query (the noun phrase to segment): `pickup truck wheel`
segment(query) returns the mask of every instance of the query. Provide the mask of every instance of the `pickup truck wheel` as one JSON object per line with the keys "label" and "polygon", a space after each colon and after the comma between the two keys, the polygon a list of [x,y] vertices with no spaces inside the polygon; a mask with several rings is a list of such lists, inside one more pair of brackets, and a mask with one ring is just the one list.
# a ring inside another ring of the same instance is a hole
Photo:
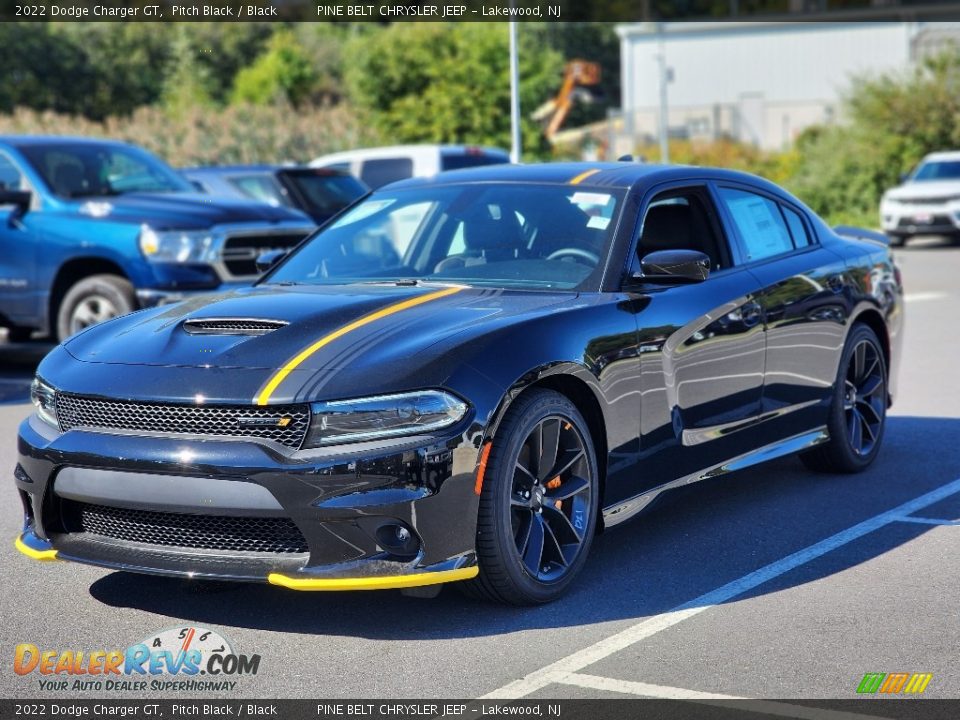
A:
{"label": "pickup truck wheel", "polygon": [[134,290],[130,282],[120,276],[104,274],[91,276],[79,281],[68,290],[61,303],[57,315],[57,336],[60,342],[91,325],[131,312],[136,308]]}

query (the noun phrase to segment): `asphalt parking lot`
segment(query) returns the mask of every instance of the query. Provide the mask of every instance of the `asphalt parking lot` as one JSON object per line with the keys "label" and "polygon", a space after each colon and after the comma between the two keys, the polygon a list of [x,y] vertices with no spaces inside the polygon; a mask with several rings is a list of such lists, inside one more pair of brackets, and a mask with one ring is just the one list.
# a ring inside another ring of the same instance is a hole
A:
{"label": "asphalt parking lot", "polygon": [[[0,465],[8,482],[0,491],[0,535],[6,539],[0,558],[0,697],[122,697],[114,692],[40,692],[35,675],[21,678],[10,669],[15,644],[29,642],[45,649],[109,649],[125,647],[166,628],[196,626],[218,630],[241,652],[261,654],[259,674],[241,678],[224,697],[419,698],[526,697],[827,698],[857,699],[857,686],[866,672],[932,673],[924,698],[960,698],[960,592],[960,384],[957,380],[960,249],[931,240],[897,251],[907,288],[907,334],[897,403],[892,410],[882,454],[871,470],[858,476],[814,476],[791,458],[696,486],[649,513],[598,538],[586,570],[573,591],[560,602],[536,609],[510,609],[468,600],[449,587],[433,601],[402,597],[399,593],[301,594],[269,586],[226,586],[218,591],[200,590],[186,582],[107,571],[81,565],[32,562],[12,549],[22,519],[10,477],[15,460],[15,427],[30,410],[26,402],[30,376],[43,348],[0,345]],[[187,696],[210,697],[218,693],[183,693]]]}

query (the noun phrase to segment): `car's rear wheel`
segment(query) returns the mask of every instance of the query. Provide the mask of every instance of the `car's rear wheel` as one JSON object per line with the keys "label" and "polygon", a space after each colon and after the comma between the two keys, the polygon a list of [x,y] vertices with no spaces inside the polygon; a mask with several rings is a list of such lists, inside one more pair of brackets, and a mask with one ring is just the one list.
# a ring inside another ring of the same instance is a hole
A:
{"label": "car's rear wheel", "polygon": [[87,277],[73,285],[64,296],[58,311],[57,325],[58,339],[62,341],[87,327],[133,311],[136,306],[133,286],[124,278],[116,275],[102,274]]}
{"label": "car's rear wheel", "polygon": [[573,403],[558,392],[536,389],[522,395],[510,407],[493,440],[484,475],[478,519],[477,549],[480,574],[465,590],[493,600],[518,605],[546,603],[562,595],[585,563],[595,530],[599,499],[597,461],[587,424]]}
{"label": "car's rear wheel", "polygon": [[885,428],[887,401],[887,370],[883,351],[875,332],[866,325],[857,323],[851,331],[842,356],[828,421],[829,441],[802,455],[801,459],[811,469],[822,472],[851,473],[862,471],[872,463],[879,451]]}
{"label": "car's rear wheel", "polygon": [[887,235],[889,243],[892,247],[897,247],[904,246],[909,237],[905,235],[899,234],[889,234]]}

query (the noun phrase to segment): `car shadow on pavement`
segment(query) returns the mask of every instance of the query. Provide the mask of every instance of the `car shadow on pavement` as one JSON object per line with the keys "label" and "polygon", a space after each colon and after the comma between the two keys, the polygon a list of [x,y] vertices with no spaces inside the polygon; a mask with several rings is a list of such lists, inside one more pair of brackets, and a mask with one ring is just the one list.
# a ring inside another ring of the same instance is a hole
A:
{"label": "car shadow on pavement", "polygon": [[[957,479],[960,474],[960,418],[890,417],[881,456],[868,472],[852,476],[820,475],[807,471],[796,458],[785,458],[758,467],[694,485],[667,498],[637,518],[598,537],[584,571],[567,596],[550,605],[532,608],[510,608],[468,599],[449,586],[434,600],[403,597],[398,592],[300,593],[265,585],[223,585],[222,589],[203,591],[182,580],[113,572],[92,583],[90,595],[104,605],[138,609],[195,623],[293,633],[390,639],[427,639],[482,636],[540,628],[574,627],[619,620],[637,620],[672,609],[755,570]],[[828,561],[811,564],[758,587],[731,602],[811,582],[864,563],[935,528],[931,525],[893,523],[825,556]],[[931,507],[941,517],[960,518],[960,497],[952,496]]]}

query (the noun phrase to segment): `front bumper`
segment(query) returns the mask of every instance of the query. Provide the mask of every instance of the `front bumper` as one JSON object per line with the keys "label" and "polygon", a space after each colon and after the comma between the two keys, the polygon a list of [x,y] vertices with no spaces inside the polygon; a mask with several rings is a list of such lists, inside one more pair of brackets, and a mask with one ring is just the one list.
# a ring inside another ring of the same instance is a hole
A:
{"label": "front bumper", "polygon": [[[119,570],[194,578],[264,582],[299,590],[336,590],[406,588],[467,579],[476,575],[475,539],[478,498],[474,491],[477,448],[463,441],[465,428],[454,428],[442,437],[419,437],[296,452],[267,441],[197,438],[72,430],[61,434],[33,415],[21,424],[18,442],[19,457],[15,480],[25,510],[24,530],[15,543],[18,550],[36,560],[68,560]],[[273,527],[283,527],[283,548],[273,547]]]}
{"label": "front bumper", "polygon": [[907,203],[892,201],[884,201],[881,206],[880,218],[883,231],[891,235],[899,235],[904,236],[950,234],[960,232],[960,203]]}

